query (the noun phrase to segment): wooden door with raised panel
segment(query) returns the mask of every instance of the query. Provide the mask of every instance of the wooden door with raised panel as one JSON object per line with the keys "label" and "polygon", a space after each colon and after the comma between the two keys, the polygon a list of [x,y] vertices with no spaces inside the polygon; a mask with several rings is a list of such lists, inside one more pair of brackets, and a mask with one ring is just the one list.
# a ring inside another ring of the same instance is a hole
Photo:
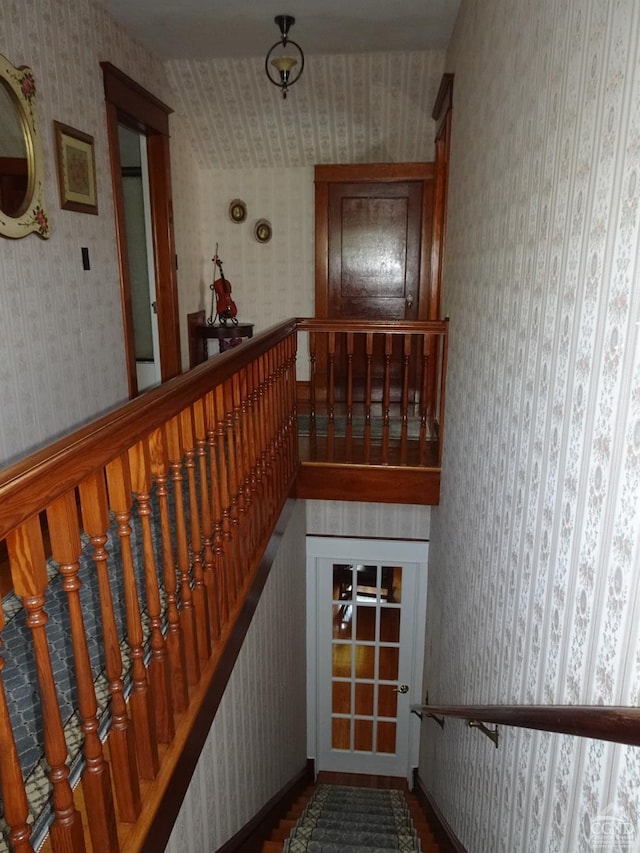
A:
{"label": "wooden door with raised panel", "polygon": [[[433,230],[434,168],[432,163],[411,164],[371,164],[340,166],[317,166],[315,172],[316,202],[316,317],[343,319],[423,320],[436,318],[438,299],[432,285],[432,236]],[[399,349],[390,358],[396,374],[392,375],[391,400],[398,403],[401,393],[400,372],[402,360]],[[345,395],[338,378],[346,375],[345,356],[338,341],[336,357],[336,400]],[[379,366],[373,377],[373,400],[381,400],[383,384],[381,353],[374,353],[373,363]],[[364,384],[364,352],[354,354],[354,383],[356,396]],[[325,356],[318,352],[318,377],[322,384]],[[393,342],[396,349],[402,345],[399,338]],[[420,354],[414,353],[412,357],[413,364]]]}

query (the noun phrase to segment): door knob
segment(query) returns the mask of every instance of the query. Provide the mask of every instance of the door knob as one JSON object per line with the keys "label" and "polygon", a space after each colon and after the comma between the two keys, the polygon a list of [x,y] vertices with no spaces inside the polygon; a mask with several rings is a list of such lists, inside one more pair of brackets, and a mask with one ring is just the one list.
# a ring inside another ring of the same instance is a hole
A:
{"label": "door knob", "polygon": [[414,298],[413,294],[412,293],[408,293],[406,297],[406,304],[408,308],[411,308],[413,304]]}
{"label": "door knob", "polygon": [[397,692],[401,694],[406,694],[409,690],[409,686],[405,684],[403,684],[396,688],[393,688],[394,692]]}

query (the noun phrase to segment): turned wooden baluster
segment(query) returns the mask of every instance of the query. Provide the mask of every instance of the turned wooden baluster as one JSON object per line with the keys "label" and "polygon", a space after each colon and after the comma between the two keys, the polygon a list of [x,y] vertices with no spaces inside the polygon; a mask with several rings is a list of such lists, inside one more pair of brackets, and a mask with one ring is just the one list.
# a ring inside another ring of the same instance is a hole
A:
{"label": "turned wooden baluster", "polygon": [[317,337],[316,332],[310,331],[308,336],[309,342],[310,381],[309,390],[309,430],[312,458],[315,459],[317,446],[316,435],[316,409],[317,387]]}
{"label": "turned wooden baluster", "polygon": [[423,337],[422,360],[422,377],[420,401],[420,427],[419,450],[421,464],[425,463],[426,453],[427,427],[429,382],[429,335],[424,333]]}
{"label": "turned wooden baluster", "polygon": [[253,493],[251,489],[252,456],[251,447],[251,423],[248,370],[244,368],[238,375],[237,391],[240,402],[238,409],[240,421],[238,431],[240,435],[240,450],[242,458],[242,470],[244,477],[242,482],[243,502],[245,515],[244,524],[244,539],[246,543],[247,558],[250,564],[255,554],[256,548],[253,511]]}
{"label": "turned wooden baluster", "polygon": [[274,351],[272,349],[265,354],[266,368],[266,374],[268,425],[268,464],[270,489],[269,518],[273,517],[279,494],[278,483],[276,473],[277,416],[275,398],[275,384]]}
{"label": "turned wooden baluster", "polygon": [[141,806],[134,732],[127,713],[122,676],[122,659],[107,566],[108,553],[104,546],[107,540],[109,517],[106,487],[103,473],[99,472],[88,477],[80,483],[79,488],[83,527],[94,549],[93,557],[98,582],[105,660],[105,669],[111,700],[111,725],[108,740],[118,811],[121,821],[134,822],[140,813]]}
{"label": "turned wooden baluster", "polygon": [[410,363],[413,337],[407,334],[403,336],[403,353],[402,376],[401,417],[401,464],[407,465],[408,420],[409,396]]}
{"label": "turned wooden baluster", "polygon": [[367,331],[365,339],[365,462],[369,464],[371,456],[371,415],[372,393],[372,367],[373,345],[374,338],[373,333]]}
{"label": "turned wooden baluster", "polygon": [[[5,692],[2,671],[5,665],[4,659],[0,653],[0,797],[3,807],[5,820],[9,829],[8,840],[14,853],[33,853],[33,847],[30,841],[32,831],[27,821],[29,808]],[[0,602],[0,652],[2,645],[1,633],[5,626],[5,614]]]}
{"label": "turned wooden baluster", "polygon": [[264,531],[268,517],[268,500],[269,502],[266,457],[266,418],[263,373],[263,359],[261,355],[253,364],[255,386],[254,395],[255,402],[254,411],[254,422],[256,426],[258,461],[257,466],[259,477],[259,495],[260,505],[261,535]]}
{"label": "turned wooden baluster", "polygon": [[288,392],[288,364],[287,360],[288,340],[284,339],[279,346],[280,358],[279,401],[281,429],[281,447],[280,451],[283,483],[283,487],[288,479],[290,442],[289,437],[291,429],[291,424],[289,419]]}
{"label": "turned wooden baluster", "polygon": [[133,690],[129,699],[135,733],[139,772],[142,778],[149,780],[155,778],[159,768],[154,705],[148,682],[144,659],[143,633],[139,600],[136,582],[136,573],[131,545],[131,527],[132,489],[128,457],[123,455],[108,463],[105,469],[110,506],[116,517],[117,531],[121,547],[122,573],[127,629],[127,639],[131,654]]}
{"label": "turned wooden baluster", "polygon": [[235,527],[233,523],[232,502],[233,488],[231,476],[231,467],[233,463],[233,456],[229,436],[232,426],[229,427],[225,402],[225,385],[221,384],[214,389],[215,409],[218,428],[218,459],[220,483],[220,494],[222,502],[222,523],[225,559],[224,563],[231,608],[235,604],[241,584],[240,575],[240,559]]}
{"label": "turned wooden baluster", "polygon": [[227,471],[229,480],[230,514],[229,518],[233,545],[234,561],[237,589],[241,589],[243,582],[245,561],[244,548],[239,526],[240,508],[238,464],[234,414],[233,379],[227,379],[221,387],[225,418],[227,457]]}
{"label": "turned wooden baluster", "polygon": [[253,513],[254,538],[255,548],[259,546],[262,533],[262,519],[263,507],[260,459],[259,413],[258,409],[259,399],[256,362],[248,365],[247,376],[248,383],[249,421],[249,440],[251,464],[251,473],[250,477]]}
{"label": "turned wooden baluster", "polygon": [[391,361],[393,342],[393,335],[389,334],[385,334],[383,338],[384,344],[383,397],[383,430],[382,457],[384,462],[388,463],[390,421],[390,387]]}
{"label": "turned wooden baluster", "polygon": [[[203,556],[203,544],[201,531],[200,510],[196,477],[196,458],[193,415],[192,409],[188,407],[180,413],[181,434],[185,458],[189,496],[189,508],[191,557],[193,564],[193,604],[195,615],[197,646],[201,660],[207,660],[212,649],[207,596],[204,579]],[[205,479],[200,488],[206,493],[208,485]]]}
{"label": "turned wooden baluster", "polygon": [[166,641],[169,657],[174,711],[181,712],[187,709],[189,699],[186,674],[187,668],[183,633],[178,606],[176,570],[175,565],[168,485],[168,467],[165,435],[161,428],[152,432],[149,438],[149,448],[151,460],[151,468],[156,484],[160,515],[163,568],[163,579],[166,598],[167,630]]}
{"label": "turned wooden baluster", "polygon": [[45,628],[48,618],[44,610],[45,596],[48,582],[41,528],[38,516],[34,516],[9,534],[6,538],[14,593],[19,596],[26,613],[26,623],[31,631],[42,712],[44,731],[44,752],[49,768],[48,774],[52,785],[52,795],[54,818],[50,833],[54,853],[85,851],[84,836],[80,814],[75,807],[73,794],[69,781],[69,769],[66,763],[67,749]]}
{"label": "turned wooden baluster", "polygon": [[85,739],[83,746],[85,765],[82,775],[82,784],[93,850],[106,852],[119,850],[109,765],[105,760],[99,733],[98,708],[79,592],[82,584],[78,577],[79,563],[82,547],[75,494],[71,492],[53,502],[47,509],[47,518],[53,557],[59,564],[63,588],[67,594],[71,636],[78,694],[78,710]]}
{"label": "turned wooden baluster", "polygon": [[211,503],[213,519],[213,539],[215,574],[215,590],[221,628],[226,623],[230,608],[230,595],[227,580],[226,560],[222,508],[222,489],[218,463],[218,427],[215,409],[215,395],[212,391],[207,394],[205,402],[207,437],[209,448]]}
{"label": "turned wooden baluster", "polygon": [[129,450],[129,459],[131,474],[131,484],[136,496],[137,508],[142,535],[145,583],[150,632],[149,642],[151,655],[148,665],[149,682],[154,704],[157,739],[161,743],[171,743],[175,734],[175,729],[172,702],[171,674],[167,649],[162,629],[162,615],[158,576],[151,523],[151,496],[152,480],[149,448],[146,442],[139,442]]}
{"label": "turned wooden baluster", "polygon": [[289,376],[290,384],[289,394],[290,404],[291,436],[290,470],[291,474],[296,470],[299,458],[298,441],[297,412],[297,390],[296,371],[297,349],[297,334],[293,333],[290,337],[290,372]]}
{"label": "turned wooden baluster", "polygon": [[277,496],[281,495],[282,472],[282,455],[281,451],[282,439],[280,397],[281,383],[280,346],[279,344],[270,351],[272,386],[273,428],[272,450],[273,470],[277,504]]}
{"label": "turned wooden baluster", "polygon": [[328,442],[328,452],[327,456],[329,461],[334,460],[335,446],[335,364],[336,332],[329,332],[328,335],[328,424],[327,432]]}
{"label": "turned wooden baluster", "polygon": [[353,430],[353,366],[354,344],[354,332],[348,332],[346,336],[347,364],[347,396],[346,428],[345,432],[346,444],[347,461],[351,461]]}
{"label": "turned wooden baluster", "polygon": [[187,680],[189,685],[197,684],[200,677],[200,669],[193,598],[190,579],[189,553],[187,536],[185,512],[182,465],[182,444],[178,418],[174,417],[166,423],[165,430],[170,471],[174,494],[176,549],[180,579],[181,619],[187,668]]}
{"label": "turned wooden baluster", "polygon": [[209,618],[210,638],[212,648],[219,635],[220,631],[220,619],[215,585],[216,581],[214,546],[214,533],[210,495],[210,487],[209,470],[207,462],[208,450],[207,452],[208,438],[206,423],[204,401],[200,399],[195,401],[193,410],[196,451],[200,476],[200,496],[204,551],[204,580]]}

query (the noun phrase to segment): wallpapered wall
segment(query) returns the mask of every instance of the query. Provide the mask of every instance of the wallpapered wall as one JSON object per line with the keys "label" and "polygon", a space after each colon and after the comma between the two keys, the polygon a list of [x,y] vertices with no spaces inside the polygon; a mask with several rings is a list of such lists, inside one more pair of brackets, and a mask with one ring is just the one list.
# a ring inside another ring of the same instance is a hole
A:
{"label": "wallpapered wall", "polygon": [[[0,237],[0,465],[127,397],[114,225],[100,60],[110,61],[168,103],[172,97],[162,66],[98,7],[88,0],[3,0],[0,16],[0,50],[13,64],[32,66],[37,86],[37,106],[45,163],[45,200],[51,224],[51,238],[44,242],[34,235],[15,241]],[[95,136],[99,216],[60,210],[54,151],[53,119]],[[89,248],[91,271],[82,270],[81,247]]]}
{"label": "wallpapered wall", "polygon": [[278,90],[266,80],[263,58],[247,59],[173,60],[165,64],[171,85],[184,106],[186,122],[201,169],[264,169],[312,166],[321,163],[429,161],[433,159],[433,125],[431,114],[444,66],[444,51],[423,51],[417,52],[306,56],[304,73],[285,101]]}
{"label": "wallpapered wall", "polygon": [[[185,208],[195,266],[188,275],[184,273],[182,251],[179,256],[180,296],[183,314],[204,307],[209,314],[213,270],[211,260],[217,244],[241,319],[253,322],[258,332],[289,316],[314,315],[314,204],[313,165],[321,163],[433,160],[433,124],[431,113],[444,66],[444,51],[429,51],[401,54],[307,57],[304,74],[285,102],[265,77],[263,60],[169,61],[165,67],[181,111],[181,128],[197,157],[198,188],[191,206],[201,218],[196,226],[192,210]],[[244,224],[233,224],[228,217],[229,202],[238,197],[247,203],[248,215]],[[254,240],[255,221],[266,217],[274,228],[272,241],[263,245]],[[301,377],[305,378],[306,353],[300,353]],[[183,361],[186,365],[186,332],[183,336]]]}
{"label": "wallpapered wall", "polygon": [[239,830],[287,783],[304,768],[306,762],[305,629],[305,525],[304,502],[298,502],[283,539],[253,620],[203,750],[167,847],[167,853],[199,853],[216,850]]}
{"label": "wallpapered wall", "polygon": [[[640,5],[634,0],[563,0],[533,4],[526,0],[464,0],[448,57],[448,70],[455,72],[453,136],[444,295],[445,310],[451,317],[444,468],[441,506],[433,510],[426,672],[432,703],[570,703],[639,705],[640,699],[640,272],[638,239],[640,190]],[[638,850],[640,846],[640,751],[589,740],[503,729],[500,748],[451,720],[442,732],[427,720],[423,725],[421,776],[470,852]],[[601,844],[604,814],[622,821],[610,846]]]}
{"label": "wallpapered wall", "polygon": [[429,531],[431,507],[427,506],[394,504],[370,503],[351,501],[330,501],[306,500],[307,535],[344,536],[412,540],[424,540],[429,538]]}

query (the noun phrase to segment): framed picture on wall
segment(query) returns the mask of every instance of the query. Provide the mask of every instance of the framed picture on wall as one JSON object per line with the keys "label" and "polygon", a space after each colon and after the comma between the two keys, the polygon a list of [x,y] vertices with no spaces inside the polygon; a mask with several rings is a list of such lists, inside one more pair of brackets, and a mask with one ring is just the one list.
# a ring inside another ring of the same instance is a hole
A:
{"label": "framed picture on wall", "polygon": [[56,142],[58,178],[61,204],[62,209],[94,214],[98,213],[95,164],[94,137],[56,121],[54,121]]}

